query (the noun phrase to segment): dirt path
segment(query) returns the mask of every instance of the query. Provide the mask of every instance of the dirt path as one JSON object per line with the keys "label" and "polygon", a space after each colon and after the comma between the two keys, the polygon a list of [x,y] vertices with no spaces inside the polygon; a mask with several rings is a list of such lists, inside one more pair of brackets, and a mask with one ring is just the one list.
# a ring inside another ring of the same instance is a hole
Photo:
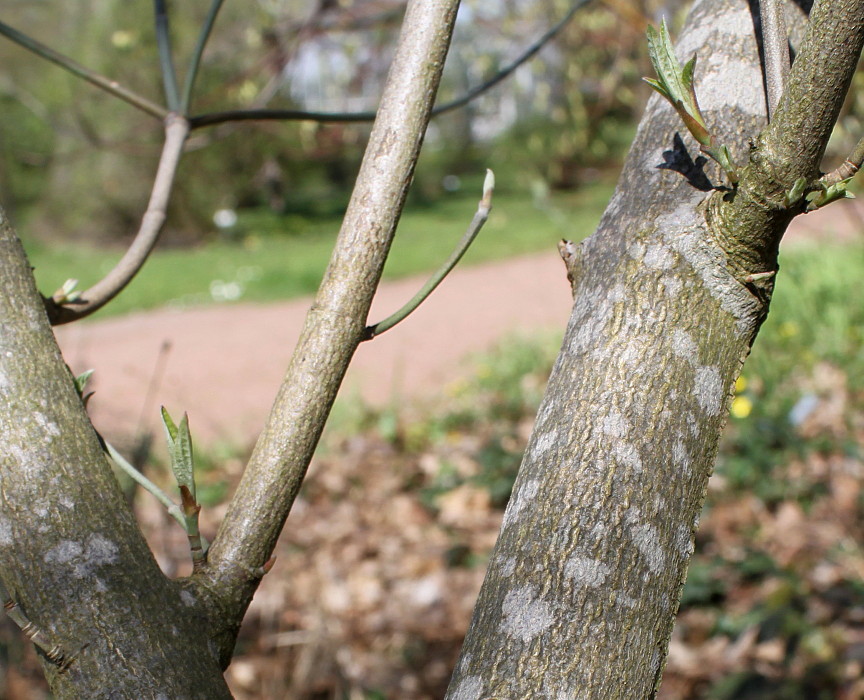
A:
{"label": "dirt path", "polygon": [[[272,402],[311,301],[304,299],[267,305],[238,304],[179,311],[161,310],[58,328],[57,334],[68,363],[76,373],[93,367],[91,413],[98,428],[117,443],[143,427],[158,428],[158,406],[163,403],[173,413],[189,412],[196,441],[205,446],[221,442],[237,447],[252,443]],[[465,356],[489,349],[512,332],[529,333],[565,326],[571,302],[563,266],[554,249],[548,253],[456,270],[414,315],[394,330],[360,347],[339,397],[357,397],[376,405],[434,399],[444,393],[448,385],[471,372]],[[798,219],[788,235],[790,245],[801,238],[855,231],[859,213],[846,202]],[[424,280],[413,278],[382,285],[371,318],[380,320],[410,298]],[[152,388],[154,375],[162,375],[157,387]]]}
{"label": "dirt path", "polygon": [[[239,304],[178,311],[162,310],[58,328],[57,334],[67,360],[75,373],[95,367],[90,387],[96,392],[89,406],[97,427],[116,441],[137,431],[144,408],[151,427],[157,425],[158,406],[163,403],[173,413],[189,412],[195,438],[204,443],[223,441],[236,446],[252,442],[271,405],[311,301],[306,299],[266,305]],[[455,271],[417,312],[395,329],[360,347],[339,396],[359,397],[373,404],[431,398],[468,372],[465,355],[487,349],[507,333],[565,326],[571,299],[562,262],[554,252]],[[372,319],[384,318],[413,295],[425,279],[414,278],[383,284],[373,307]],[[158,388],[148,396],[148,388],[160,362],[161,347],[170,344],[162,359],[164,366]]]}

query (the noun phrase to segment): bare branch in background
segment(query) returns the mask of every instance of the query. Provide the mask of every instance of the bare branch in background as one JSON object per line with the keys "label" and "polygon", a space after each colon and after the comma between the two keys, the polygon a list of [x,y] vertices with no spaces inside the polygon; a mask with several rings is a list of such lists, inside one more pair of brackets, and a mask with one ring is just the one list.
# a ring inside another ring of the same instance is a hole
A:
{"label": "bare branch in background", "polygon": [[21,46],[120,99],[153,116],[164,120],[169,114],[168,110],[122,86],[116,81],[110,79],[77,63],[72,59],[31,38],[0,21],[0,34]]}
{"label": "bare branch in background", "polygon": [[180,106],[180,112],[188,115],[192,94],[203,54],[217,16],[225,0],[213,0],[203,25],[190,62],[185,81]]}
{"label": "bare branch in background", "polygon": [[89,315],[109,302],[133,279],[148,257],[157,241],[166,217],[166,210],[178,164],[189,129],[188,122],[178,115],[170,115],[166,121],[165,141],[147,209],[144,215],[138,232],[132,244],[117,265],[100,281],[76,297],[74,301],[53,297],[46,300],[46,308],[52,325],[59,325],[71,322]]}
{"label": "bare branch in background", "polygon": [[[322,123],[345,123],[370,122],[375,119],[376,112],[318,112],[301,110],[251,109],[208,113],[190,117],[189,121],[191,130],[228,122],[277,120],[286,121],[310,121]],[[576,0],[564,17],[534,42],[518,57],[488,80],[458,98],[433,108],[432,117],[463,107],[497,85],[508,77],[517,69],[532,58],[547,44],[558,35],[571,20],[577,11],[588,4],[591,0]]]}
{"label": "bare branch in background", "polygon": [[154,9],[155,31],[158,46],[160,65],[167,105],[172,112],[180,112],[180,99],[172,53],[168,12],[165,0],[154,0]]}

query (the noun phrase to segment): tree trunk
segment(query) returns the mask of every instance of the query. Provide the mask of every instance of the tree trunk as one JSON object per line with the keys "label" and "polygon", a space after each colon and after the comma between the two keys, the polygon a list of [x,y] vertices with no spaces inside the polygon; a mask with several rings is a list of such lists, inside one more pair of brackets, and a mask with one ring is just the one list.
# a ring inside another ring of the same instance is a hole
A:
{"label": "tree trunk", "polygon": [[[786,206],[782,197],[799,176],[812,181],[862,46],[862,2],[827,2],[814,6],[811,31],[796,61],[790,86],[773,123],[758,139],[736,190],[711,190],[697,146],[669,104],[656,95],[649,103],[615,193],[595,234],[582,244],[573,312],[519,473],[448,697],[454,700],[497,698],[653,698],[658,688],[708,480],[736,378],[768,308],[774,278],[748,279],[749,274],[776,271],[778,241],[797,210]],[[710,128],[739,163],[747,163],[748,143],[764,126],[766,109],[751,10],[741,0],[703,0],[694,6],[677,49],[682,62],[697,52],[696,92]],[[819,49],[827,36],[838,50],[832,58]],[[708,174],[715,186],[723,180],[713,167]]]}
{"label": "tree trunk", "polygon": [[3,448],[0,454],[0,573],[6,588],[33,624],[68,657],[77,655],[67,670],[45,658],[44,669],[57,698],[225,698],[230,697],[214,650],[208,647],[207,614],[196,597],[162,575],[125,502],[58,349],[22,247],[0,210],[0,393],[3,403],[0,420]]}

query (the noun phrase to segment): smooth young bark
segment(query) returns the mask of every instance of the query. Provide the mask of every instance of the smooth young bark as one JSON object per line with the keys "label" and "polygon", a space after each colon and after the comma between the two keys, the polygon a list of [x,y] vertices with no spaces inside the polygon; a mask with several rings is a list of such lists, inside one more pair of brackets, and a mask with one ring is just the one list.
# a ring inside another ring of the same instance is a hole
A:
{"label": "smooth young bark", "polygon": [[[516,483],[448,697],[454,700],[497,698],[653,698],[658,687],[708,479],[735,380],[769,306],[773,277],[748,282],[748,274],[776,271],[778,242],[795,211],[783,208],[782,196],[798,177],[813,177],[862,46],[862,2],[827,0],[814,6],[811,27],[772,125],[761,138],[736,192],[710,192],[697,148],[668,104],[656,96],[649,104],[616,191],[596,233],[582,245],[573,313]],[[765,122],[766,110],[750,8],[740,0],[702,0],[694,6],[677,50],[682,60],[697,52],[696,91],[711,128],[742,165]]]}
{"label": "smooth young bark", "polygon": [[332,256],[272,410],[208,556],[208,563],[196,580],[197,585],[226,614],[220,648],[227,663],[239,623],[261,579],[255,572],[269,559],[299,488],[347,367],[359,343],[364,339],[368,313],[398,222],[436,94],[455,19],[459,0],[412,0],[408,4],[399,43],[355,188]]}

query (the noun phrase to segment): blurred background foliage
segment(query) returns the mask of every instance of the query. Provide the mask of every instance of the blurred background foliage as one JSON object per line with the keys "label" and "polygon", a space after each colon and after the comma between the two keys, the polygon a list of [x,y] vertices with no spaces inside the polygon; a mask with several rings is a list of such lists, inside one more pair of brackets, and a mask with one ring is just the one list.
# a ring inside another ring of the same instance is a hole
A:
{"label": "blurred background foliage", "polygon": [[[649,71],[643,38],[646,23],[662,6],[655,0],[611,0],[582,8],[564,32],[512,76],[471,104],[434,120],[412,194],[413,201],[429,203],[459,188],[464,175],[494,168],[502,185],[542,194],[551,189],[574,189],[615,169],[633,133],[633,124],[648,94],[638,79]],[[5,40],[0,42],[0,105],[6,118],[0,122],[0,182],[4,203],[27,236],[45,241],[74,240],[100,244],[125,241],[136,229],[148,195],[148,183],[159,153],[160,124]],[[225,3],[206,53],[193,102],[192,113],[256,107],[348,112],[375,110],[404,8],[404,0],[261,0],[250,3]],[[369,131],[368,124],[322,124],[306,121],[229,124],[193,133],[183,160],[164,238],[169,242],[191,244],[216,233],[213,216],[217,210],[268,210],[286,235],[293,232],[291,216],[338,215],[345,206]],[[2,20],[155,101],[162,97],[150,4],[105,0],[66,2],[7,0]],[[444,103],[490,78],[565,14],[570,4],[561,0],[518,2],[465,0],[439,98]],[[176,64],[183,69],[209,3],[173,3],[171,14]]]}

